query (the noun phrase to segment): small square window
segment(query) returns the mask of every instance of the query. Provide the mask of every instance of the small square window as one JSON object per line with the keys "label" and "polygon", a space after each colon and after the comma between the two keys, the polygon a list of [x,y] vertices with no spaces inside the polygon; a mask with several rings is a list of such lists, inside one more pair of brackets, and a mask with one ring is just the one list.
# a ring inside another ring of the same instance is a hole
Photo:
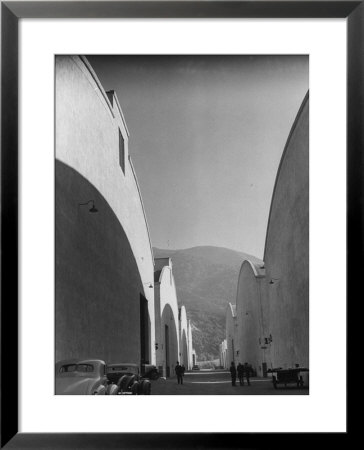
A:
{"label": "small square window", "polygon": [[125,149],[124,140],[121,132],[119,128],[119,161],[120,167],[122,168],[124,175],[125,173]]}

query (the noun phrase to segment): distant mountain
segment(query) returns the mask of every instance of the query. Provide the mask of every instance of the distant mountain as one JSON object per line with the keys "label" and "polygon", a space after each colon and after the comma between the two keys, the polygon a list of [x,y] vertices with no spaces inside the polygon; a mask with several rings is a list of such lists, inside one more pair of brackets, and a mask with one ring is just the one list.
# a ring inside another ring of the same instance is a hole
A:
{"label": "distant mountain", "polygon": [[241,265],[244,260],[248,259],[255,263],[262,264],[261,260],[251,255],[225,248],[209,246],[200,246],[182,250],[168,250],[153,248],[154,257],[171,257],[176,285],[179,306],[185,305],[192,324],[193,344],[196,351],[198,360],[209,360],[219,357],[219,345],[225,336],[225,312],[228,302],[235,303],[238,278]]}

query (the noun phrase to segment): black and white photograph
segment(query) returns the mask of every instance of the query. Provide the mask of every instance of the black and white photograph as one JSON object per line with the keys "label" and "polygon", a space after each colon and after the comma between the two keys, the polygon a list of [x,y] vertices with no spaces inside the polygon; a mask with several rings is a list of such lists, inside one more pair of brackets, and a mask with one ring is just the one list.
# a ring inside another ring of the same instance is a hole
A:
{"label": "black and white photograph", "polygon": [[304,54],[234,55],[66,55],[57,54],[55,58],[55,395],[309,395],[309,56]]}

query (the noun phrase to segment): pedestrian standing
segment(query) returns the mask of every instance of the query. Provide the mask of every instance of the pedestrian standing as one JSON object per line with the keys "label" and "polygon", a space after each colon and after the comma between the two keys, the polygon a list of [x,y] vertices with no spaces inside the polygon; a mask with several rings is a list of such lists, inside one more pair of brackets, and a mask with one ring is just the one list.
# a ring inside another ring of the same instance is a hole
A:
{"label": "pedestrian standing", "polygon": [[244,364],[244,372],[248,386],[250,386],[250,381],[251,367],[246,361]]}
{"label": "pedestrian standing", "polygon": [[182,375],[182,368],[178,360],[177,363],[175,367],[175,371],[177,378],[177,383],[179,384],[183,384]]}
{"label": "pedestrian standing", "polygon": [[244,368],[242,364],[239,361],[237,368],[237,373],[239,380],[240,386],[244,386],[244,380],[243,376],[244,372]]}
{"label": "pedestrian standing", "polygon": [[236,386],[236,374],[237,376],[235,364],[232,360],[231,364],[230,369],[232,384],[232,386]]}

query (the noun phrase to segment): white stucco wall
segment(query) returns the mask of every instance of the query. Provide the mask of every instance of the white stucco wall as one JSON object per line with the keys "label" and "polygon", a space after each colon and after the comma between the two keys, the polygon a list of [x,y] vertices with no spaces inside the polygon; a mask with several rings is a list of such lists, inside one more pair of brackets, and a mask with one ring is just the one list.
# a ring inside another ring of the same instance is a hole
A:
{"label": "white stucco wall", "polygon": [[224,368],[228,368],[227,363],[227,343],[226,339],[224,339],[219,346],[220,356],[219,355],[220,361],[220,365]]}
{"label": "white stucco wall", "polygon": [[192,328],[191,322],[192,321],[188,320],[188,368],[189,370],[192,369],[193,365],[193,347]]}
{"label": "white stucco wall", "polygon": [[[159,336],[158,349],[156,356],[156,364],[163,367],[164,377],[166,364],[165,357],[165,342],[164,329],[165,325],[168,325],[171,333],[175,331],[175,336],[170,336],[170,343],[171,347],[170,362],[171,368],[174,367],[179,357],[180,349],[178,310],[178,306],[176,290],[170,259],[164,259],[163,263],[169,263],[161,269],[160,259],[156,259],[156,267],[161,270],[158,281],[155,281],[155,287],[156,303],[160,305],[159,312],[160,320],[157,321],[160,325],[155,336]],[[171,376],[175,373],[171,370]]]}
{"label": "white stucco wall", "polygon": [[263,375],[263,362],[269,366],[269,350],[270,344],[265,345],[265,339],[267,336],[267,308],[266,293],[265,270],[246,259],[241,266],[238,280],[236,304],[237,338],[239,353],[238,362],[244,363],[248,361],[257,372],[258,377]]}
{"label": "white stucco wall", "polygon": [[266,267],[269,313],[270,322],[269,327],[273,338],[271,350],[272,365],[287,368],[299,364],[303,366],[309,366],[309,97],[307,93],[288,138],[277,175],[271,206],[268,224],[264,259]]}
{"label": "white stucco wall", "polygon": [[[107,95],[93,70],[86,59],[76,56],[56,56],[56,139],[57,159],[74,169],[89,181],[104,197],[122,225],[132,248],[144,287],[144,295],[148,301],[148,308],[151,325],[151,362],[155,363],[154,336],[155,332],[154,305],[154,291],[147,286],[153,281],[154,265],[150,238],[139,187],[129,155],[128,141],[129,135],[121,109],[116,97]],[[125,150],[125,175],[119,165],[119,129],[123,137]]]}

